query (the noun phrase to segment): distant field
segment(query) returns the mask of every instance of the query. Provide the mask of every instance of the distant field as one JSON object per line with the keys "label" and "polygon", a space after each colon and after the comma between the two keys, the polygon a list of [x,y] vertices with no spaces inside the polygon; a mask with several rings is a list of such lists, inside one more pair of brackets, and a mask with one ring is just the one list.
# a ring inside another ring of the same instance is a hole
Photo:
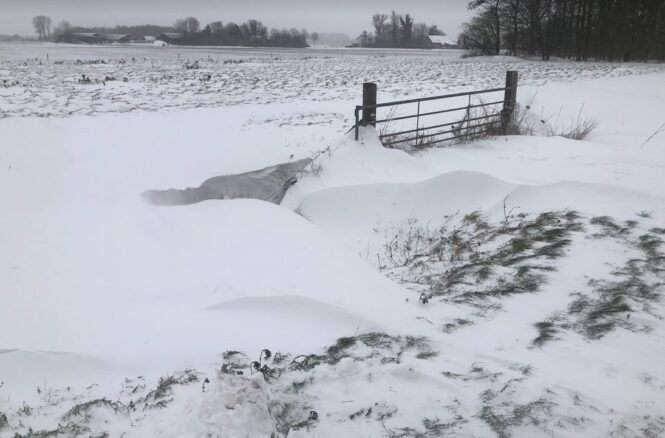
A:
{"label": "distant field", "polygon": [[46,44],[0,44],[0,118],[23,116],[62,116],[143,110],[154,111],[235,105],[320,101],[357,101],[362,81],[378,82],[380,99],[445,93],[453,91],[502,86],[506,69],[518,69],[521,75],[520,85],[539,85],[550,80],[572,80],[637,75],[663,71],[665,66],[654,64],[624,64],[527,61],[509,57],[461,59],[462,51],[438,51],[371,49],[264,49],[193,47],[108,46],[100,47]]}
{"label": "distant field", "polygon": [[42,43],[0,43],[0,59],[22,61],[28,58],[45,58],[47,54],[54,59],[64,59],[73,60],[94,57],[98,57],[118,59],[127,57],[174,58],[180,54],[185,57],[221,57],[228,58],[266,56],[295,57],[320,56],[368,56],[397,55],[405,57],[430,57],[448,59],[460,58],[465,51],[456,49],[444,50],[390,49],[379,49],[375,48],[357,49],[320,47],[303,49],[293,48],[261,48],[239,47],[201,46],[173,46],[161,47],[148,44],[92,45]]}

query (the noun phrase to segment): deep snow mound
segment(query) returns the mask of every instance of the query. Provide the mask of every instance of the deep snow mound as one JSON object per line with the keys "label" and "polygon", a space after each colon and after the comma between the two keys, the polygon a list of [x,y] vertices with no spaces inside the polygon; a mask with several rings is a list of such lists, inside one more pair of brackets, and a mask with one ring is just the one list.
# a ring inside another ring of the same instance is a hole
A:
{"label": "deep snow mound", "polygon": [[311,159],[304,159],[293,162],[283,163],[257,170],[235,175],[225,175],[213,177],[206,180],[199,186],[195,188],[159,190],[150,190],[142,193],[142,197],[154,205],[185,205],[210,200],[246,198],[257,199],[279,204],[290,187],[296,183],[298,177],[312,161]]}
{"label": "deep snow mound", "polygon": [[[608,185],[580,182],[563,182],[541,185],[514,184],[480,172],[464,171],[454,171],[421,182],[403,183],[380,183],[331,188],[306,195],[298,209],[303,216],[314,223],[340,235],[352,232],[369,233],[374,227],[397,225],[414,217],[424,223],[436,223],[456,213],[465,214],[480,210],[499,218],[509,212],[539,212],[547,210],[575,210],[590,214],[632,217],[637,212],[650,211],[657,216],[665,213],[662,198],[635,190],[613,187]],[[350,241],[360,236],[348,235]]]}

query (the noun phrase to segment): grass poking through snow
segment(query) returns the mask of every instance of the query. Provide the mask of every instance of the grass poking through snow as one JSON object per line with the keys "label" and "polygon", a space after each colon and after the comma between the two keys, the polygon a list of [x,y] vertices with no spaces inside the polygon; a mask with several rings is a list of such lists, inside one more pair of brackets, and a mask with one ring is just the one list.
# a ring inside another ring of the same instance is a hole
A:
{"label": "grass poking through snow", "polygon": [[[422,294],[440,301],[473,306],[484,310],[497,309],[501,299],[517,294],[538,292],[546,282],[548,273],[556,270],[555,261],[565,255],[573,233],[581,232],[584,228],[577,212],[545,212],[533,218],[522,215],[514,216],[508,215],[502,223],[490,224],[479,211],[469,214],[460,219],[456,216],[448,217],[443,224],[432,230],[411,220],[405,227],[390,231],[391,239],[384,246],[383,256],[379,256],[380,268],[390,276]],[[454,331],[456,327],[469,324],[465,319],[444,325],[444,331]]]}
{"label": "grass poking through snow", "polygon": [[[539,334],[533,341],[534,346],[540,346],[556,338],[556,333],[565,330],[572,330],[591,340],[599,339],[618,328],[622,328],[634,332],[650,332],[650,327],[644,320],[649,316],[659,318],[654,309],[654,303],[659,302],[665,291],[665,254],[663,247],[665,243],[654,227],[648,232],[640,234],[637,229],[638,223],[634,221],[626,221],[622,226],[609,217],[595,217],[589,222],[598,229],[591,236],[596,239],[613,239],[620,242],[625,246],[639,252],[640,256],[628,259],[623,266],[614,269],[609,278],[593,279],[588,282],[589,291],[576,291],[571,294],[572,300],[565,311],[558,312],[546,320],[535,324]],[[631,319],[632,314],[638,316]]]}
{"label": "grass poking through snow", "polygon": [[[514,295],[537,293],[555,277],[559,261],[570,252],[574,236],[614,242],[640,254],[613,269],[609,278],[591,279],[582,290],[567,290],[571,298],[568,307],[535,324],[537,334],[531,345],[540,347],[560,337],[559,333],[565,330],[577,332],[589,340],[598,339],[620,327],[634,332],[647,332],[651,329],[642,317],[631,318],[631,314],[657,316],[653,307],[663,294],[665,282],[665,254],[662,227],[643,231],[636,220],[618,221],[608,216],[593,217],[587,221],[574,211],[552,211],[531,217],[506,213],[503,222],[489,223],[480,212],[446,217],[442,224],[434,228],[423,226],[413,219],[404,225],[386,232],[390,237],[378,257],[380,269],[392,278],[418,293],[423,304],[437,301],[470,307],[476,316],[485,316],[500,309],[504,300]],[[452,333],[475,322],[469,315],[442,322],[441,331]]]}

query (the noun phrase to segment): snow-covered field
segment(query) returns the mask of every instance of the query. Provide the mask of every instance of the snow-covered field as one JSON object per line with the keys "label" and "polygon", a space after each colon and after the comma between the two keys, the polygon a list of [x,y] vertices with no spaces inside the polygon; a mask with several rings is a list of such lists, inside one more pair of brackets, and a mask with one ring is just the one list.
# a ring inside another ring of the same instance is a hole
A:
{"label": "snow-covered field", "polygon": [[[665,65],[651,64],[541,63],[508,58],[461,59],[452,52],[262,51],[224,49],[55,47],[47,45],[0,45],[0,436],[179,436],[244,437],[274,436],[433,437],[437,436],[654,437],[665,434],[665,305],[665,131]],[[501,137],[409,154],[381,147],[373,130],[363,128],[360,143],[347,133],[363,80],[378,82],[380,100],[501,86],[507,68],[520,71],[519,102],[530,107],[528,118],[562,132],[581,115],[598,119],[599,127],[584,141],[538,136]],[[154,207],[138,196],[147,189],[195,186],[211,176],[241,172],[314,156],[317,170],[302,176],[279,206],[255,200],[222,200],[177,207]],[[83,73],[93,83],[78,83]]]}
{"label": "snow-covered field", "polygon": [[[568,81],[583,78],[605,78],[644,74],[663,71],[663,65],[636,64],[632,65],[519,62],[513,59],[499,58],[493,60],[461,59],[459,51],[417,52],[422,56],[407,55],[408,51],[372,50],[361,56],[357,50],[308,51],[298,50],[227,50],[168,48],[99,48],[94,51],[88,47],[72,46],[69,53],[59,46],[41,46],[42,49],[0,46],[0,96],[3,100],[0,118],[19,116],[61,116],[142,111],[164,111],[237,105],[286,103],[298,107],[305,102],[335,102],[342,111],[334,116],[349,121],[352,115],[352,105],[364,80],[378,80],[382,98],[439,94],[460,90],[502,87],[506,69],[520,70],[523,85],[541,85],[549,81]],[[312,122],[327,122],[327,118],[318,119],[315,113]]]}

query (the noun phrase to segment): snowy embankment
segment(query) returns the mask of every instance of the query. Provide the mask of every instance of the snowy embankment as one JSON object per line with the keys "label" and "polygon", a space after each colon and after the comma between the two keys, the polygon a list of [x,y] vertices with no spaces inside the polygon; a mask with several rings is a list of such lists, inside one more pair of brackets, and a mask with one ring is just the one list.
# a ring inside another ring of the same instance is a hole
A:
{"label": "snowy embankment", "polygon": [[[555,137],[505,137],[412,154],[382,148],[372,131],[364,130],[359,144],[348,137],[330,142],[340,127],[298,123],[349,110],[332,103],[300,103],[297,117],[289,104],[202,109],[184,112],[124,114],[59,119],[15,118],[1,120],[0,191],[0,436],[36,433],[144,436],[384,436],[605,436],[656,436],[665,431],[665,376],[661,364],[665,352],[662,296],[665,213],[665,133],[644,142],[665,120],[663,74],[531,86],[520,89],[519,101],[567,123],[585,103],[584,113],[599,118],[600,128],[585,142]],[[145,204],[138,195],[147,189],[194,186],[210,176],[245,171],[317,154],[322,170],[302,177],[280,206],[249,200],[211,201],[188,206],[159,208]]]}

